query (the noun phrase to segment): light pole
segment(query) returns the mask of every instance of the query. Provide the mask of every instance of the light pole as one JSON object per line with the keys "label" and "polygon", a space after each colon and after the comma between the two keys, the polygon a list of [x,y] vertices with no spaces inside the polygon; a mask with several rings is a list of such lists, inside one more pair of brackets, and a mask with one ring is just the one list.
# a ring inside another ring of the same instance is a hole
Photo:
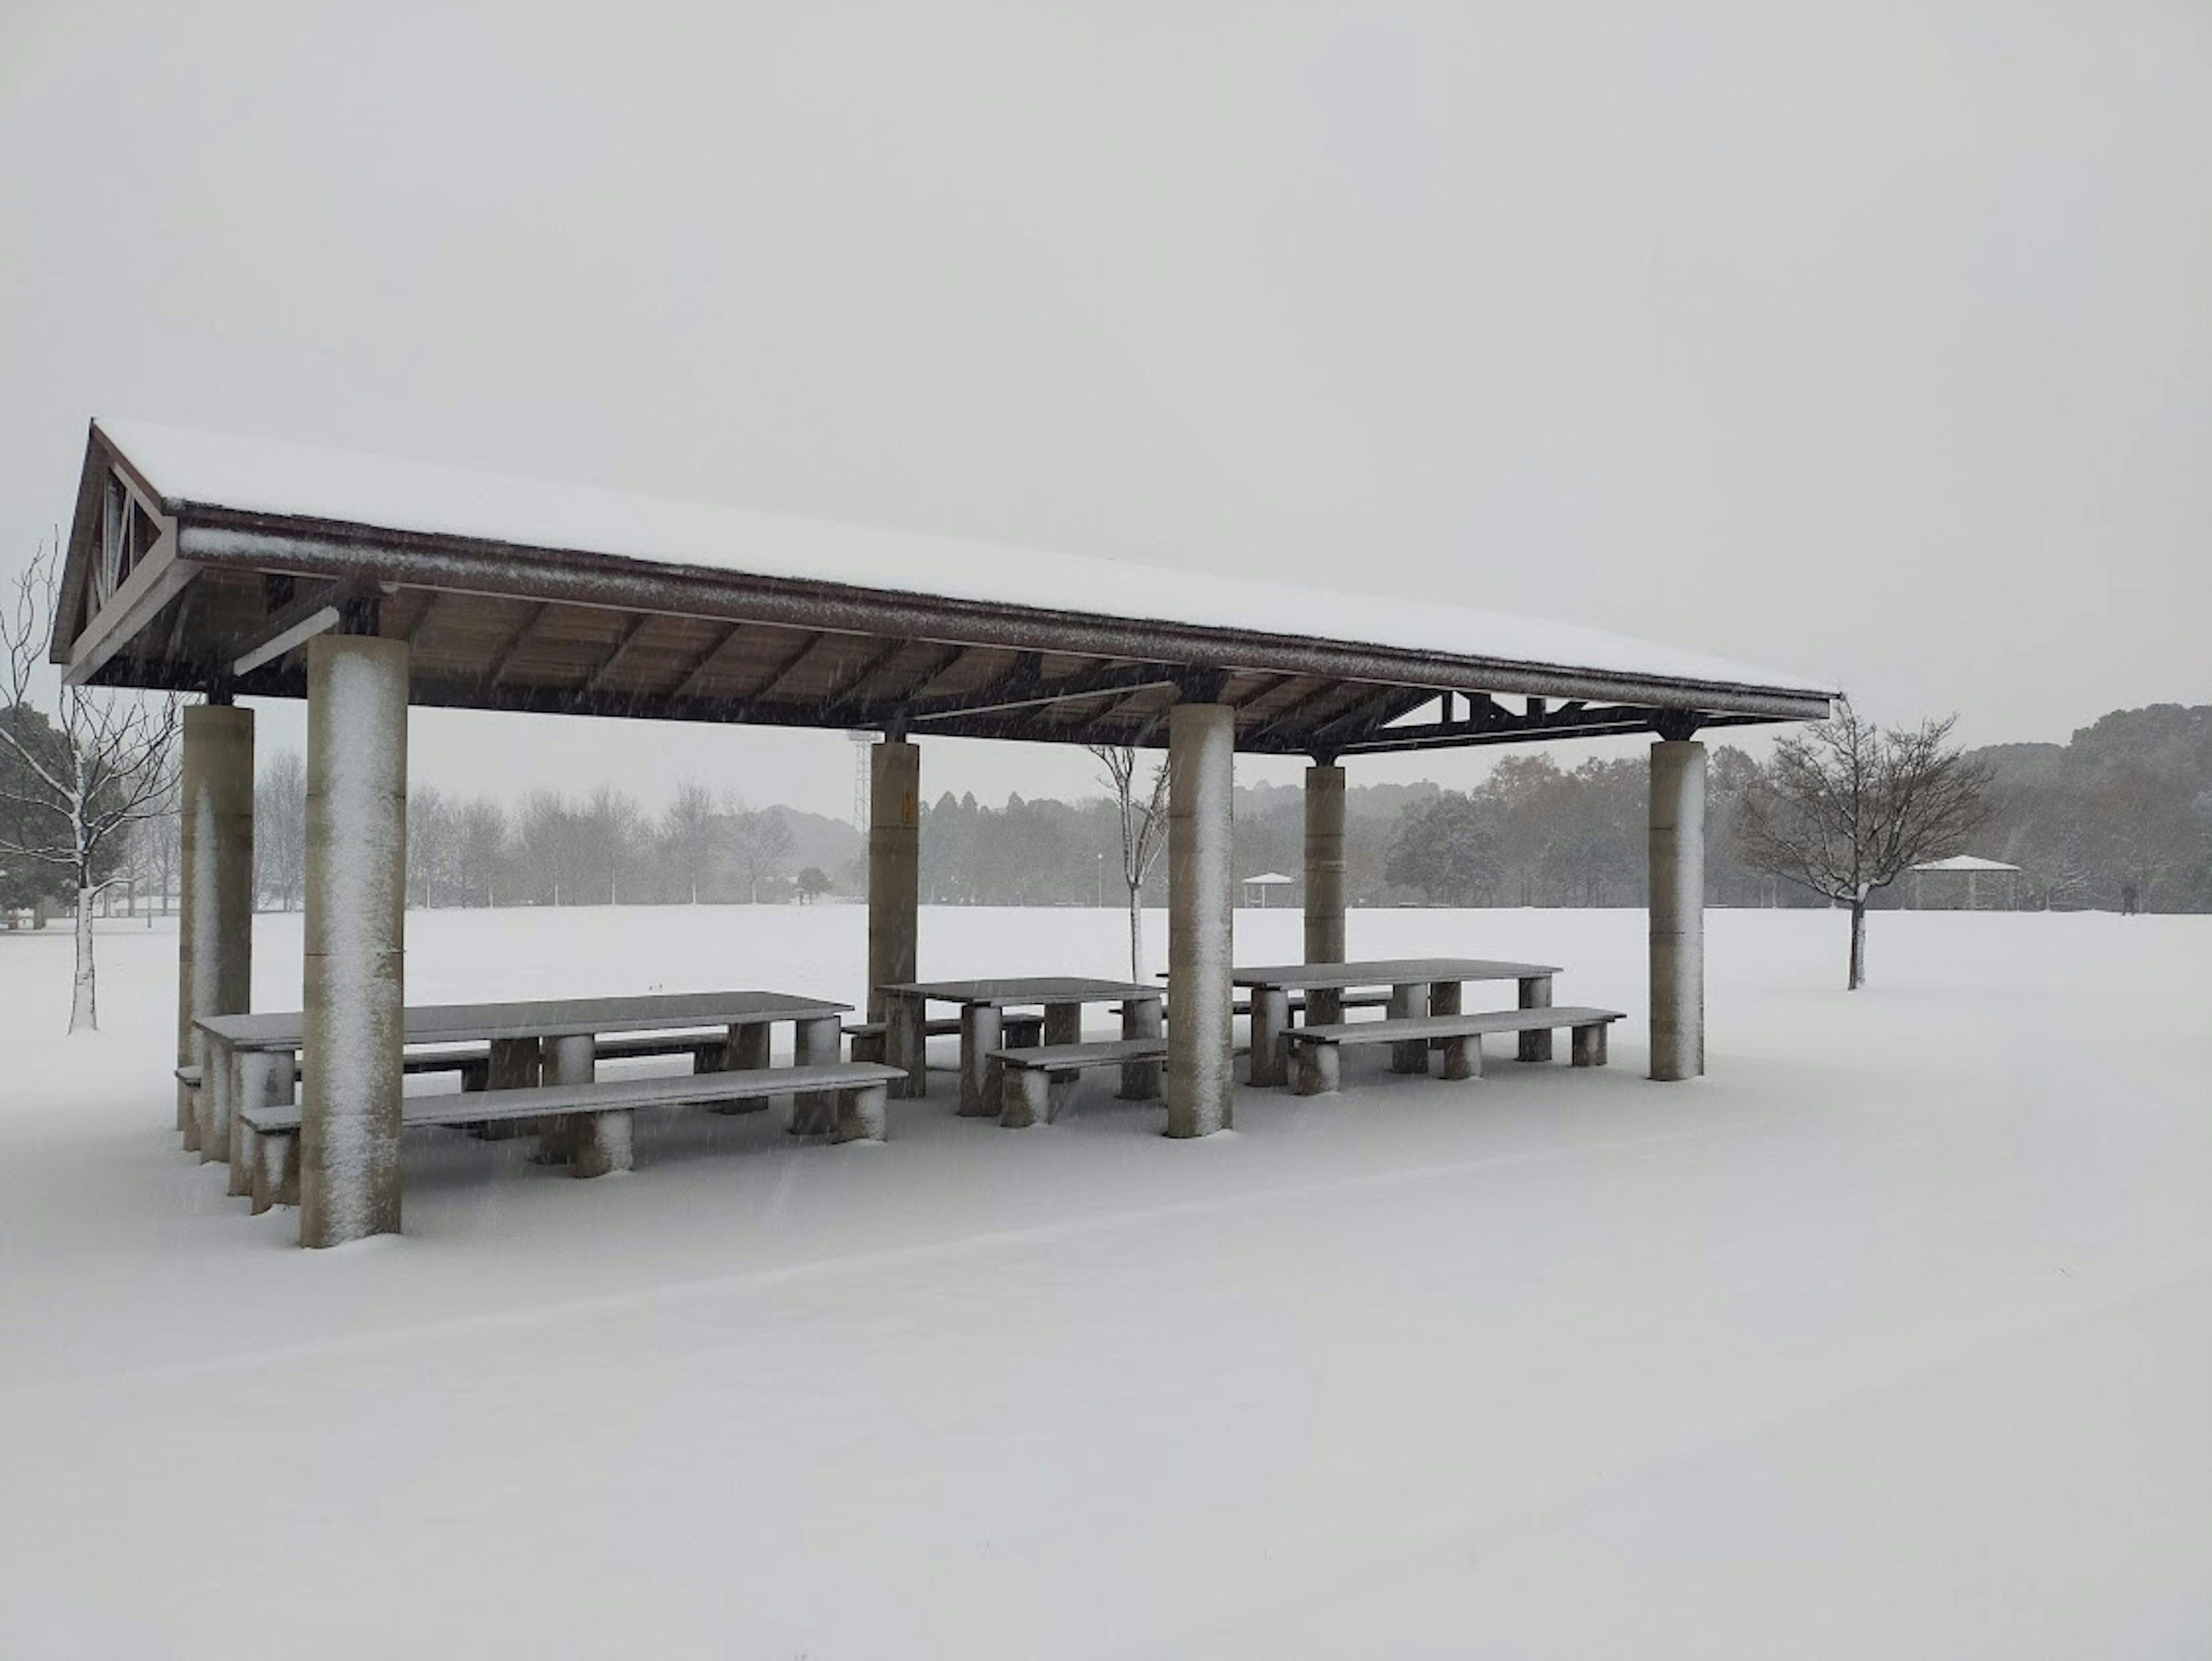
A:
{"label": "light pole", "polygon": [[1096,905],[1099,910],[1103,908],[1103,855],[1101,851],[1096,855],[1097,879]]}

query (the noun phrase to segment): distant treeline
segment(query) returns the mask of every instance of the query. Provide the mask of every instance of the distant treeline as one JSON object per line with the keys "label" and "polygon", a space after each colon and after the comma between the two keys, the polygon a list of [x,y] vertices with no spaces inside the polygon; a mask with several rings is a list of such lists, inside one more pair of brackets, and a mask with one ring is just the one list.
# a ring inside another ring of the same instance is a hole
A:
{"label": "distant treeline", "polygon": [[[756,806],[689,783],[657,814],[612,788],[575,797],[539,792],[515,806],[419,788],[410,796],[409,900],[416,906],[773,902],[865,892],[864,839],[851,824],[778,806]],[[1355,904],[1642,905],[1645,900],[1646,768],[1640,757],[1562,765],[1553,751],[1509,755],[1476,789],[1451,793],[1432,784],[1359,786],[1347,791],[1347,891]],[[1970,851],[2022,867],[2019,903],[2040,909],[2116,908],[2130,885],[2145,910],[2212,911],[2212,709],[2164,705],[2109,715],[2061,745],[2004,745],[1973,752],[1993,767],[1992,818]],[[1119,821],[1102,785],[1101,795],[1075,802],[1012,796],[1000,807],[946,794],[921,807],[921,893],[929,904],[1121,905]],[[1818,905],[1815,896],[1746,867],[1736,852],[1735,826],[1759,764],[1741,749],[1716,743],[1709,757],[1705,893],[1717,906]],[[264,765],[257,798],[257,879],[264,905],[298,906],[305,841],[305,771],[296,753],[278,752]],[[1277,872],[1293,879],[1269,903],[1303,903],[1303,791],[1294,785],[1241,788],[1236,796],[1236,862],[1240,877]],[[1150,903],[1165,903],[1164,860],[1146,888]],[[1901,904],[1904,894],[1889,890],[1875,904]]]}

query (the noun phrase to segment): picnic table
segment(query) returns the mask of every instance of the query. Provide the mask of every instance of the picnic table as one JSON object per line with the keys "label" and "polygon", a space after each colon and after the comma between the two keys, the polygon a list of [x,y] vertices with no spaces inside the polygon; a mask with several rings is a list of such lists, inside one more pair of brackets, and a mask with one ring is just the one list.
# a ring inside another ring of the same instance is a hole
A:
{"label": "picnic table", "polygon": [[990,1088],[989,1052],[1001,1049],[1002,1016],[1007,1008],[1042,1008],[1042,1044],[1047,1048],[1079,1043],[1084,1007],[1091,1004],[1120,1004],[1125,1038],[1157,1038],[1162,1034],[1162,989],[1086,977],[1036,977],[899,983],[884,986],[887,1027],[885,1062],[907,1073],[906,1096],[926,1095],[926,1019],[928,1002],[945,1002],[960,1005],[960,1115],[999,1117],[1003,1109],[1000,1093]]}
{"label": "picnic table", "polygon": [[[592,1080],[600,1039],[615,1035],[720,1027],[726,1033],[720,1068],[744,1072],[768,1066],[773,1026],[785,1020],[794,1024],[796,1061],[801,1066],[830,1065],[840,1061],[842,1017],[849,1004],[765,990],[749,990],[409,1007],[402,1011],[402,1043],[410,1050],[475,1044],[489,1046],[485,1084],[492,1089],[580,1084]],[[194,1022],[204,1042],[197,1113],[204,1157],[230,1157],[234,1193],[249,1165],[246,1129],[233,1110],[238,1102],[258,1105],[289,1094],[307,1030],[304,1011],[207,1016]],[[794,1110],[794,1129],[814,1129],[835,1110],[834,1099],[800,1098]]]}
{"label": "picnic table", "polygon": [[[1310,1023],[1331,1024],[1340,1018],[1340,994],[1355,989],[1389,987],[1388,1019],[1462,1013],[1462,988],[1469,982],[1516,981],[1520,1009],[1550,1007],[1556,966],[1503,960],[1438,958],[1328,964],[1281,964],[1231,970],[1231,983],[1250,992],[1250,1082],[1255,1085],[1279,1085],[1285,1080],[1281,1036],[1290,1025],[1290,994],[1303,992]],[[1400,1073],[1427,1071],[1427,1043],[1410,1042],[1394,1046],[1392,1068]],[[1549,1030],[1520,1034],[1519,1059],[1535,1062],[1551,1058],[1553,1035]]]}

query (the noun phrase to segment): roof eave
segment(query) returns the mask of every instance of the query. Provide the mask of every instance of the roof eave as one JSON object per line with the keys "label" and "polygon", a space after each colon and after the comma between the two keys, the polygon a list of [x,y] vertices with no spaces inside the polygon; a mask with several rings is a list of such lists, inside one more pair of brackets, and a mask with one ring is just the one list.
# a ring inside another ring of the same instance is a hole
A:
{"label": "roof eave", "polygon": [[[862,633],[899,632],[912,637],[1187,664],[1195,667],[1272,669],[1404,685],[1629,703],[1785,721],[1826,719],[1836,693],[1470,656],[1460,657],[1088,613],[1012,606],[801,580],[751,576],[708,567],[335,521],[249,513],[212,504],[164,501],[179,526],[179,552],[196,563],[331,577]],[[684,604],[671,602],[670,584],[681,585]]]}

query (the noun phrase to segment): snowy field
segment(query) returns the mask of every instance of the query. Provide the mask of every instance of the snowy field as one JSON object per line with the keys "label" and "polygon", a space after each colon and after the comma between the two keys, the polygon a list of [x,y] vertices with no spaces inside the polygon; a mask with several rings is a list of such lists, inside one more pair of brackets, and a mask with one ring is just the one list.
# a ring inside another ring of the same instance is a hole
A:
{"label": "snowy field", "polygon": [[[1689,1086],[1645,1082],[1641,912],[1354,913],[1353,954],[1478,953],[1560,962],[1559,1000],[1628,1008],[1605,1072],[1493,1063],[1484,1082],[1400,1080],[1356,1057],[1340,1098],[1239,1092],[1235,1134],[1180,1144],[1092,1074],[1072,1117],[1027,1134],[952,1117],[950,1078],[927,1102],[895,1104],[888,1147],[796,1145],[769,1115],[641,1121],[635,1173],[586,1183],[526,1163],[527,1145],[420,1132],[408,1145],[405,1238],[319,1255],[297,1250],[293,1213],[251,1219],[171,1129],[174,935],[120,921],[103,927],[100,1034],[65,1039],[67,933],[0,935],[7,1060],[0,1149],[0,1655],[226,1655],[2185,1657],[2212,1648],[2212,918],[1880,914],[1871,922],[1871,990],[1842,993],[1843,922],[1820,913],[1715,913],[1709,921],[1710,1078]],[[416,1001],[754,985],[858,998],[864,916],[832,907],[412,915],[408,977]],[[1123,948],[1112,911],[935,911],[923,916],[924,972],[1116,972]],[[257,927],[256,1005],[297,1007],[299,920],[268,916]],[[1238,914],[1241,960],[1297,956],[1295,911]]]}

